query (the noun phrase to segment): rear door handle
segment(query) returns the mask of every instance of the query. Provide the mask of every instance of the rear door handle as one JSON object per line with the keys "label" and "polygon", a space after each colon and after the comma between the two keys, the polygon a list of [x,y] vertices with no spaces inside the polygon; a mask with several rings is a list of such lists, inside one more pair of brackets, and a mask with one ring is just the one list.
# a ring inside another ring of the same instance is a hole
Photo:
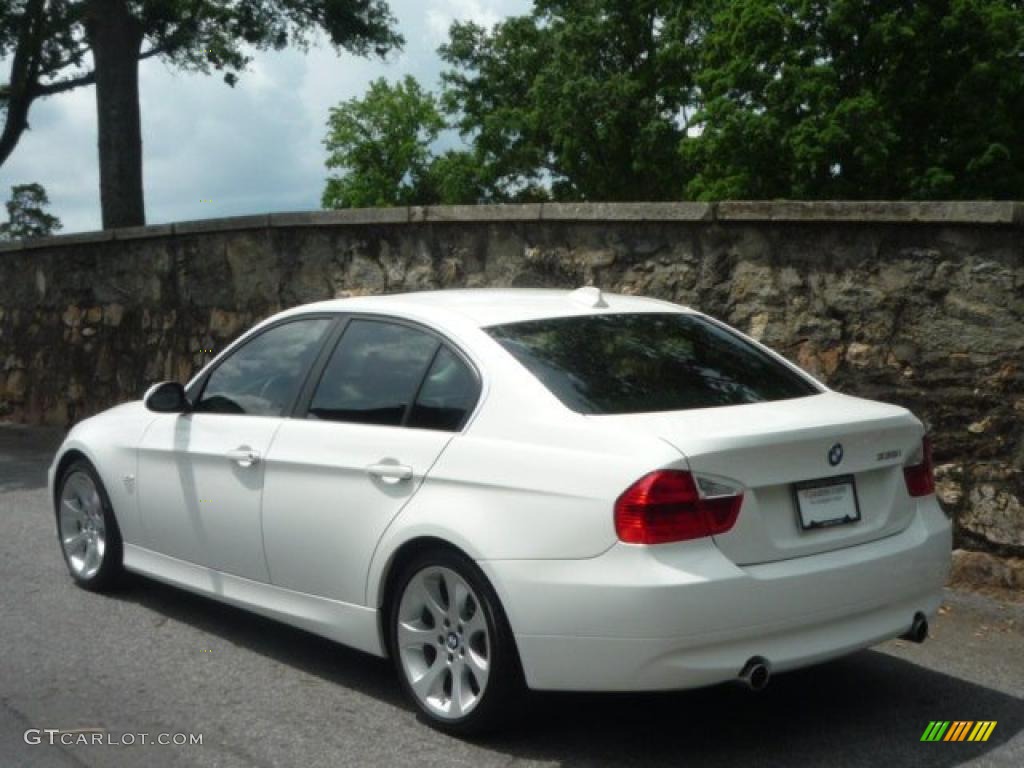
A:
{"label": "rear door handle", "polygon": [[366,467],[367,473],[374,477],[378,478],[387,483],[392,484],[410,480],[413,476],[413,471],[412,467],[406,465],[386,463],[378,463]]}
{"label": "rear door handle", "polygon": [[241,446],[224,454],[229,460],[233,461],[241,467],[246,468],[256,465],[260,459],[260,454],[253,449],[247,446]]}

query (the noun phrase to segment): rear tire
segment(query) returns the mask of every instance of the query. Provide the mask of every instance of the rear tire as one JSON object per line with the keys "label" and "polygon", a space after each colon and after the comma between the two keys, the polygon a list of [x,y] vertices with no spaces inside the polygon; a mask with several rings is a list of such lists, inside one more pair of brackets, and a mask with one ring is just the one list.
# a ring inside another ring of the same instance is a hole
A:
{"label": "rear tire", "polygon": [[123,575],[123,547],[121,535],[105,487],[91,463],[84,459],[77,459],[68,466],[59,479],[55,507],[58,539],[66,566],[75,583],[88,590],[100,592],[110,590],[120,582]]}
{"label": "rear tire", "polygon": [[507,724],[526,689],[512,631],[495,592],[476,564],[460,553],[446,549],[435,549],[419,554],[400,571],[389,609],[389,650],[404,691],[430,725],[445,732],[461,736],[477,735]]}

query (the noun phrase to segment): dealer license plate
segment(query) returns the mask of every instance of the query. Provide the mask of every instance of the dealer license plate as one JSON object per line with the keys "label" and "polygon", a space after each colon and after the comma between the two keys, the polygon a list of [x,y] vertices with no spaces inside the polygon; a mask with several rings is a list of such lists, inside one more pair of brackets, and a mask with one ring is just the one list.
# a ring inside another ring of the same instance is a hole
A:
{"label": "dealer license plate", "polygon": [[801,525],[805,530],[853,523],[861,519],[854,479],[852,475],[841,476],[797,483],[793,487]]}

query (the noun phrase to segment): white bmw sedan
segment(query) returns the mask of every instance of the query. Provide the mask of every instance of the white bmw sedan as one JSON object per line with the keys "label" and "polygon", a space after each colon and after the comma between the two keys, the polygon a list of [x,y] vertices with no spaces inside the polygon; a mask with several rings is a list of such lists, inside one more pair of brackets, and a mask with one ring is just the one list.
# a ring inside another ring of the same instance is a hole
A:
{"label": "white bmw sedan", "polygon": [[275,618],[378,656],[390,656],[409,697],[433,725],[461,734],[496,725],[523,690],[638,691],[687,688],[737,680],[758,689],[774,674],[846,654],[900,635],[920,642],[939,603],[950,560],[951,526],[935,498],[929,445],[920,421],[903,408],[833,392],[766,347],[701,313],[668,302],[580,291],[500,290],[452,291],[336,300],[293,308],[259,324],[218,355],[186,387],[169,381],[151,388],[143,401],[123,404],[74,426],[48,472],[61,549],[73,579],[86,589],[107,589],[127,569]]}

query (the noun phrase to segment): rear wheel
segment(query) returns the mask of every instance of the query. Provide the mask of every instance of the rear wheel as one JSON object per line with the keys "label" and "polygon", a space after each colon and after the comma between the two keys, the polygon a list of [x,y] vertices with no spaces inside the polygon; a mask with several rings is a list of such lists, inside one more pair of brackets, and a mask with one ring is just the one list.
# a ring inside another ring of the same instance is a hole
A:
{"label": "rear wheel", "polygon": [[101,591],[111,588],[122,574],[122,540],[105,488],[91,464],[83,459],[74,461],[61,476],[57,499],[57,528],[63,555],[70,574],[77,584],[87,589]]}
{"label": "rear wheel", "polygon": [[432,725],[443,730],[463,736],[488,730],[507,718],[523,690],[522,676],[511,630],[493,589],[475,563],[452,550],[435,550],[417,556],[400,574],[390,612],[390,651],[406,693]]}

